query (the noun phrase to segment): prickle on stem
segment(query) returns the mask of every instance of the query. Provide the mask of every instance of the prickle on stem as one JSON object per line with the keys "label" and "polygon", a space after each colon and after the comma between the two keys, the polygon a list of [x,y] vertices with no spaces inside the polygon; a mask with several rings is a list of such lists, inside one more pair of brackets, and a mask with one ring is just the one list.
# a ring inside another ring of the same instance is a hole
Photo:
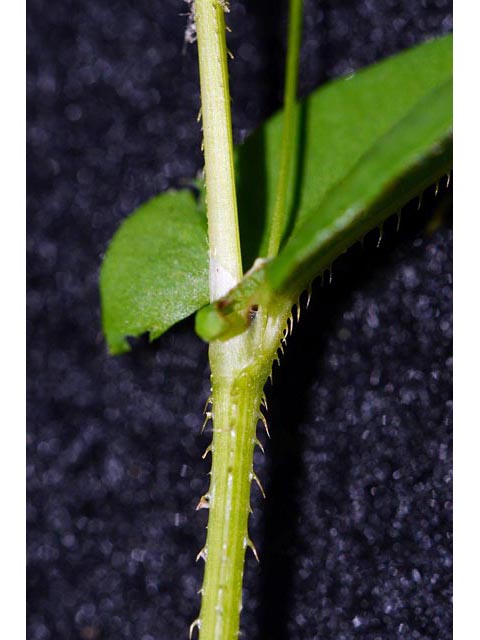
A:
{"label": "prickle on stem", "polygon": [[250,548],[258,564],[259,563],[260,563],[259,557],[256,549],[255,546],[250,538],[245,538],[244,545],[245,549],[246,547]]}
{"label": "prickle on stem", "polygon": [[376,247],[378,249],[380,246],[382,239],[383,239],[384,227],[383,223],[382,223],[379,228],[379,236]]}
{"label": "prickle on stem", "polygon": [[209,406],[209,405],[213,406],[213,397],[211,394],[207,399],[207,400],[204,407],[203,414],[204,415],[205,415]]}
{"label": "prickle on stem", "polygon": [[268,428],[268,424],[265,416],[260,410],[258,413],[258,417],[260,421],[262,421],[264,427],[268,438],[271,438],[270,433]]}
{"label": "prickle on stem", "polygon": [[421,207],[423,199],[423,191],[419,196],[418,204],[417,209],[417,211],[419,211]]}
{"label": "prickle on stem", "polygon": [[299,299],[296,304],[296,314],[297,324],[300,320],[301,314],[301,306],[300,299]]}
{"label": "prickle on stem", "polygon": [[199,552],[196,557],[196,562],[197,562],[201,559],[205,562],[207,558],[207,548],[205,545]]}
{"label": "prickle on stem", "polygon": [[208,453],[212,453],[214,449],[213,447],[213,443],[210,443],[207,447],[202,455],[202,459],[206,459]]}
{"label": "prickle on stem", "polygon": [[401,209],[397,212],[396,217],[397,215],[397,222],[396,229],[397,233],[398,233],[400,229],[401,221],[402,209]]}
{"label": "prickle on stem", "polygon": [[312,293],[311,284],[308,288],[307,292],[307,296],[306,307],[308,310],[311,299]]}
{"label": "prickle on stem", "polygon": [[194,630],[196,629],[199,631],[201,627],[201,622],[200,618],[196,618],[192,623],[189,628],[189,640],[192,640]]}
{"label": "prickle on stem", "polygon": [[250,475],[251,480],[254,480],[259,488],[260,491],[264,499],[266,498],[266,495],[262,485],[257,475],[252,471]]}
{"label": "prickle on stem", "polygon": [[213,412],[211,411],[205,411],[204,413],[205,417],[204,421],[202,425],[200,433],[202,434],[204,431],[209,420],[213,420]]}
{"label": "prickle on stem", "polygon": [[283,334],[282,342],[285,341],[288,336],[291,335],[290,322],[290,316],[288,316],[286,322],[286,327]]}
{"label": "prickle on stem", "polygon": [[207,492],[207,494],[202,495],[196,507],[196,511],[203,509],[209,509],[210,507],[210,496]]}
{"label": "prickle on stem", "polygon": [[258,438],[254,438],[253,441],[255,445],[259,447],[260,451],[264,454],[265,454],[265,451],[262,443],[261,442]]}

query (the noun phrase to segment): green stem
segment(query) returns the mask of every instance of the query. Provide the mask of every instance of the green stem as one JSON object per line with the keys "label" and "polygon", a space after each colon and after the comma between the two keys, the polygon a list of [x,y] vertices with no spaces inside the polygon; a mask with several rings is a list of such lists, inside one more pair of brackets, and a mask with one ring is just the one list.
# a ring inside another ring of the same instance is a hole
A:
{"label": "green stem", "polygon": [[248,534],[248,520],[250,509],[250,487],[253,476],[253,454],[256,438],[256,427],[264,380],[258,371],[245,369],[228,379],[217,378],[213,373],[214,415],[214,432],[212,446],[212,467],[210,489],[201,501],[200,505],[209,504],[208,533],[204,556],[206,564],[202,593],[202,602],[199,627],[201,640],[232,640],[238,637],[241,602],[244,559],[247,546],[253,547]]}
{"label": "green stem", "polygon": [[250,490],[252,479],[257,480],[253,467],[253,452],[257,440],[256,431],[258,422],[262,417],[260,410],[263,388],[267,379],[291,309],[291,301],[279,298],[270,310],[261,309],[247,332],[224,343],[216,341],[210,345],[210,360],[212,371],[212,398],[213,438],[211,446],[212,462],[210,486],[207,494],[200,499],[198,508],[209,508],[208,530],[206,544],[200,555],[206,562],[202,593],[202,603],[199,618],[191,625],[198,627],[200,640],[237,640],[239,633],[239,624],[242,600],[242,584],[245,553],[248,546],[257,555],[248,533],[248,519],[250,511]]}
{"label": "green stem", "polygon": [[287,209],[288,192],[294,158],[297,121],[297,107],[296,100],[302,25],[302,16],[303,0],[290,0],[289,10],[288,42],[284,94],[284,111],[280,158],[280,166],[273,212],[269,222],[268,243],[266,253],[267,257],[273,257],[277,255],[284,231]]}
{"label": "green stem", "polygon": [[[256,478],[253,469],[253,455],[263,387],[271,369],[271,363],[280,339],[289,309],[279,302],[278,311],[272,314],[266,309],[259,309],[256,318],[252,319],[250,330],[225,342],[213,342],[208,350],[212,374],[213,429],[211,478],[208,493],[200,499],[199,508],[208,507],[210,511],[206,544],[200,555],[206,561],[200,615],[190,629],[198,628],[200,640],[233,640],[238,639],[245,551],[248,545],[256,553],[248,535],[248,517],[250,510],[250,488],[252,479]],[[214,301],[227,293],[242,277],[242,268],[236,202],[224,14],[226,0],[195,0],[195,9],[200,75],[204,143],[210,266],[210,299]],[[282,170],[287,177],[290,171],[290,159],[295,129],[294,110],[300,29],[301,0],[292,0],[291,6],[294,28],[290,27],[286,93],[287,111]],[[281,180],[279,200],[286,199]],[[281,235],[281,219],[277,224],[278,243]]]}
{"label": "green stem", "polygon": [[210,263],[210,296],[212,301],[222,296],[240,280],[243,275],[238,224],[234,168],[229,86],[228,81],[227,53],[225,33],[224,4],[221,0],[197,0],[194,5],[198,44],[205,165]]}
{"label": "green stem", "polygon": [[[238,636],[244,556],[248,537],[249,500],[257,415],[263,384],[245,368],[246,338],[242,337],[223,343],[211,344],[209,351],[212,378],[214,434],[212,445],[212,466],[210,489],[198,505],[210,509],[206,546],[200,555],[206,561],[200,615],[191,628],[198,627],[201,640],[232,640]],[[222,296],[240,280],[243,274],[240,247],[234,174],[233,151],[224,15],[225,5],[221,0],[195,0],[195,10],[200,76],[204,144],[210,267],[209,272],[210,299],[214,300]]]}

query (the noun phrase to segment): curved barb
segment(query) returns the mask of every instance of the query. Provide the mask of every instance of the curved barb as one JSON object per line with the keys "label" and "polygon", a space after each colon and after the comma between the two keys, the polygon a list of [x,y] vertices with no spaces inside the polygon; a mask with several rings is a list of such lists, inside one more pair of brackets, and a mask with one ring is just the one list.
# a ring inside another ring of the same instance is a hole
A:
{"label": "curved barb", "polygon": [[198,632],[200,632],[201,626],[201,622],[200,618],[196,618],[191,624],[189,628],[189,640],[193,640],[193,635],[196,628]]}

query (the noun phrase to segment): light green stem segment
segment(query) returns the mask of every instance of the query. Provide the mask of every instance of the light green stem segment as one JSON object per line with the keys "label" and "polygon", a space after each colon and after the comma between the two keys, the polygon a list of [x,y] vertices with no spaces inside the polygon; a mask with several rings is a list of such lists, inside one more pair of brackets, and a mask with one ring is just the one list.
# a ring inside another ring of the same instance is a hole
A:
{"label": "light green stem segment", "polygon": [[239,625],[242,597],[242,584],[245,553],[248,546],[256,553],[248,533],[251,481],[257,480],[253,468],[253,454],[257,438],[256,432],[259,421],[263,419],[260,408],[264,385],[271,371],[271,365],[289,316],[292,303],[279,298],[269,311],[261,308],[247,332],[226,342],[214,342],[210,344],[209,356],[212,369],[213,405],[212,409],[213,427],[211,480],[209,491],[200,501],[199,507],[209,507],[207,541],[202,555],[206,561],[200,615],[190,628],[198,627],[200,640],[237,640],[239,633]]}
{"label": "light green stem segment", "polygon": [[[199,504],[210,508],[206,547],[201,554],[206,561],[200,615],[191,628],[198,627],[200,640],[235,640],[238,636],[244,558],[248,539],[249,500],[256,426],[258,421],[258,411],[264,380],[260,380],[246,366],[246,337],[242,337],[210,346],[209,357],[212,373],[214,428],[212,451],[211,485],[208,493]],[[233,150],[225,32],[225,0],[196,0],[194,5],[199,57],[209,245],[209,285],[211,301],[218,299],[239,282],[243,274],[239,236],[234,173]]]}
{"label": "light green stem segment", "polygon": [[285,228],[287,214],[288,194],[295,154],[295,141],[297,125],[297,103],[296,99],[297,91],[299,60],[302,28],[303,0],[290,0],[289,7],[288,42],[284,94],[284,109],[280,163],[274,207],[269,223],[267,236],[268,240],[265,255],[272,258],[277,255]]}
{"label": "light green stem segment", "polygon": [[194,5],[198,44],[205,165],[210,263],[209,281],[211,301],[222,296],[240,280],[243,275],[239,235],[234,171],[233,148],[225,30],[225,3],[220,0],[196,0]]}
{"label": "light green stem segment", "polygon": [[210,488],[207,495],[202,499],[201,504],[209,503],[209,515],[207,539],[203,555],[206,562],[201,609],[198,626],[201,640],[233,640],[238,637],[242,595],[242,584],[245,553],[248,546],[254,548],[248,536],[248,520],[250,509],[250,486],[253,477],[253,458],[259,409],[264,381],[257,372],[246,368],[230,378],[218,379],[213,371],[214,415],[214,432],[212,444],[213,457]]}
{"label": "light green stem segment", "polygon": [[[247,546],[253,547],[248,534],[248,517],[250,510],[250,485],[255,476],[253,469],[253,454],[262,393],[285,323],[288,310],[280,301],[278,310],[259,309],[250,329],[244,335],[210,345],[209,356],[212,373],[213,409],[212,471],[209,491],[198,506],[210,508],[206,546],[201,554],[206,561],[200,615],[190,629],[198,628],[200,640],[237,640],[239,633],[244,558]],[[209,284],[211,301],[220,298],[239,282],[243,275],[241,258],[236,201],[224,13],[226,6],[225,0],[194,0],[198,46],[204,142],[209,248]],[[282,171],[279,182],[278,213],[272,227],[274,238],[272,246],[277,251],[283,230],[295,126],[295,101],[302,0],[291,0],[291,20],[288,47],[285,130],[282,155]]]}

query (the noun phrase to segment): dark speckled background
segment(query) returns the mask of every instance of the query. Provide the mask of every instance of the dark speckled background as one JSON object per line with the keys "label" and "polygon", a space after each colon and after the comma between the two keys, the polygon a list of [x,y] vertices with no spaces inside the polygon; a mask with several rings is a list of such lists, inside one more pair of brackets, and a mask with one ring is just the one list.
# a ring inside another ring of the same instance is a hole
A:
{"label": "dark speckled background", "polygon": [[[198,497],[206,489],[208,465],[200,457],[208,439],[198,434],[209,385],[206,346],[195,337],[189,319],[149,347],[143,339],[131,354],[115,359],[107,356],[101,333],[97,282],[102,253],[119,223],[139,202],[194,175],[201,168],[200,133],[195,118],[199,105],[195,47],[183,44],[186,5],[179,0],[28,0],[28,323],[28,489],[28,640],[170,640],[186,638],[186,629],[198,612],[202,568],[193,560],[204,539],[205,514],[193,511]],[[270,396],[272,439],[257,467],[268,493],[264,504],[254,488],[252,534],[263,561],[259,568],[249,556],[247,563],[242,637],[252,640],[445,640],[451,637],[451,232],[448,224],[432,225],[450,194],[442,184],[438,198],[427,192],[421,212],[408,206],[399,235],[390,223],[379,251],[374,233],[335,265],[332,285],[316,285],[312,305],[292,340]],[[304,94],[331,77],[350,71],[452,28],[449,0],[309,0],[306,9],[301,85]],[[234,125],[238,140],[280,106],[285,2],[234,0],[230,13]]]}

